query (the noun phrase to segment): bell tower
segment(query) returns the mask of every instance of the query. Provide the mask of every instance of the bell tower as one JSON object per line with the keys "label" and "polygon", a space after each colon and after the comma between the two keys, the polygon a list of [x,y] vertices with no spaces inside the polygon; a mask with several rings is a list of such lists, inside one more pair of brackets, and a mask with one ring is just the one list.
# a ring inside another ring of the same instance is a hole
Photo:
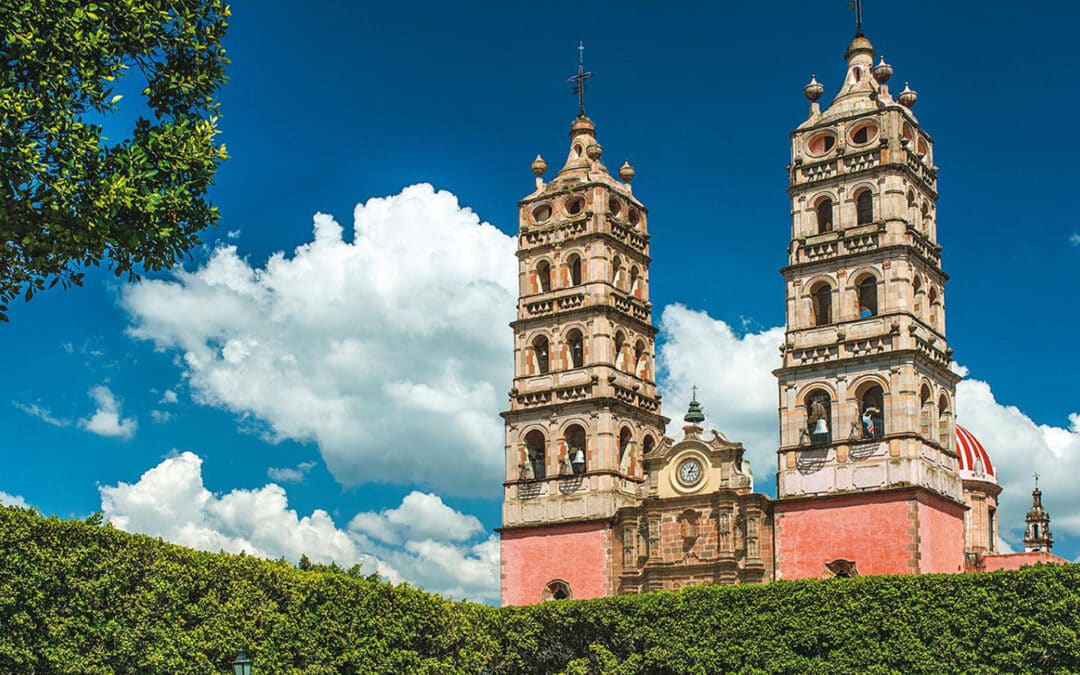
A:
{"label": "bell tower", "polygon": [[519,298],[517,318],[513,323],[515,371],[508,412],[503,413],[506,431],[503,518],[501,533],[501,604],[528,604],[551,598],[591,598],[615,593],[611,522],[618,508],[637,505],[640,484],[645,480],[642,456],[661,441],[667,420],[661,416],[654,371],[654,336],[649,298],[649,238],[646,209],[630,190],[634,169],[624,162],[617,180],[605,168],[593,121],[584,114],[584,84],[590,75],[581,64],[572,80],[579,97],[579,113],[570,128],[570,146],[565,164],[549,183],[542,179],[548,165],[538,156],[531,166],[536,176],[536,188],[519,203]]}
{"label": "bell tower", "polygon": [[846,71],[840,90],[824,111],[818,102],[825,89],[814,77],[804,90],[811,102],[809,116],[791,135],[791,162],[788,168],[792,226],[788,265],[781,270],[786,283],[786,334],[778,376],[780,429],[775,516],[777,579],[830,576],[839,568],[858,574],[962,571],[964,563],[963,492],[956,466],[954,396],[958,376],[949,370],[952,351],[945,340],[944,274],[936,225],[937,175],[932,140],[912,111],[918,95],[907,84],[894,99],[887,84],[894,70],[882,57],[875,66],[874,49],[860,27],[845,53]]}

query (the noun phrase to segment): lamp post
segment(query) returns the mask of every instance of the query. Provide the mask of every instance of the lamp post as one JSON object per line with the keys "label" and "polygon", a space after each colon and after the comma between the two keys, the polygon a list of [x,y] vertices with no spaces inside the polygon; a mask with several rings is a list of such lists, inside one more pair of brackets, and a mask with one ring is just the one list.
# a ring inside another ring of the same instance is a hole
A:
{"label": "lamp post", "polygon": [[244,653],[242,649],[231,664],[234,675],[251,675],[252,671],[252,662]]}

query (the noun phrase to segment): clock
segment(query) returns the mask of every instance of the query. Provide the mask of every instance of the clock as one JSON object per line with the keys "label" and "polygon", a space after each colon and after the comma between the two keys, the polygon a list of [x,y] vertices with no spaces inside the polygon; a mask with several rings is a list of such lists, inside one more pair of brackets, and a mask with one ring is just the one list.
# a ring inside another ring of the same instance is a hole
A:
{"label": "clock", "polygon": [[682,462],[678,467],[678,476],[679,482],[686,486],[691,486],[697,484],[701,479],[703,475],[703,469],[701,463],[695,458],[688,458]]}

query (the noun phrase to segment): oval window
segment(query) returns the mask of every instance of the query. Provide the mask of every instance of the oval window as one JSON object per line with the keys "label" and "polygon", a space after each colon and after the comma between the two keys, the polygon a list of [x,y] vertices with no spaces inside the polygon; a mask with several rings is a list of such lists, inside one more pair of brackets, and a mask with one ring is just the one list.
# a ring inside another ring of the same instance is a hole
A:
{"label": "oval window", "polygon": [[566,210],[568,214],[575,215],[581,212],[584,208],[585,203],[583,198],[579,197],[572,197],[566,203]]}
{"label": "oval window", "polygon": [[853,144],[860,145],[866,144],[876,139],[878,134],[877,126],[871,123],[866,123],[856,127],[851,131],[850,139]]}
{"label": "oval window", "polygon": [[812,137],[807,143],[807,149],[808,153],[814,156],[821,156],[829,152],[835,147],[836,139],[831,133],[821,133]]}
{"label": "oval window", "polygon": [[533,220],[538,223],[546,221],[552,214],[552,210],[550,204],[541,204],[534,208],[532,214]]}
{"label": "oval window", "polygon": [[608,207],[610,213],[614,214],[618,214],[621,210],[621,204],[617,198],[612,197],[609,201]]}
{"label": "oval window", "polygon": [[636,209],[631,209],[628,215],[628,219],[631,225],[635,226],[635,227],[639,225],[641,219],[640,212]]}

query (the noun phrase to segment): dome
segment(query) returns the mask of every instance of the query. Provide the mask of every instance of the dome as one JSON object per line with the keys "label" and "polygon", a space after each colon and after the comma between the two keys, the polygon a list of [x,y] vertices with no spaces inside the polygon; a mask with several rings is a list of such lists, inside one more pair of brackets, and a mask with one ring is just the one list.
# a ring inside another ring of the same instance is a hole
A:
{"label": "dome", "polygon": [[958,468],[960,476],[963,480],[978,480],[997,483],[996,474],[988,454],[981,442],[967,429],[957,424],[956,431],[958,461]]}

